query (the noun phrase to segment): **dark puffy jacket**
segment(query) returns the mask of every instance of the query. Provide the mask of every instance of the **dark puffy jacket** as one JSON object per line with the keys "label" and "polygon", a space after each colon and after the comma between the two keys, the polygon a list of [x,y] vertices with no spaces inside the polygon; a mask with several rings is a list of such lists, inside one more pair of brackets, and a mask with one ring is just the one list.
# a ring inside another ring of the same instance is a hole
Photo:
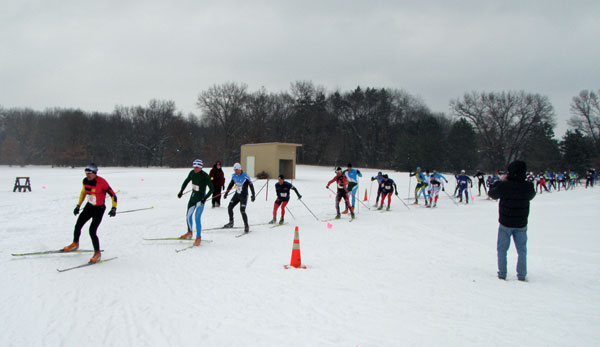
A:
{"label": "dark puffy jacket", "polygon": [[488,193],[489,197],[496,199],[500,199],[499,206],[499,223],[507,227],[516,228],[521,228],[527,226],[530,207],[530,202],[536,194],[533,183],[522,180],[512,180],[509,174],[509,179],[505,181],[499,181],[491,186]]}
{"label": "dark puffy jacket", "polygon": [[[224,187],[225,185],[225,179],[223,170],[221,168],[217,168],[217,164],[215,163],[209,174],[210,177],[215,188],[220,187]],[[219,163],[221,162],[216,162]]]}

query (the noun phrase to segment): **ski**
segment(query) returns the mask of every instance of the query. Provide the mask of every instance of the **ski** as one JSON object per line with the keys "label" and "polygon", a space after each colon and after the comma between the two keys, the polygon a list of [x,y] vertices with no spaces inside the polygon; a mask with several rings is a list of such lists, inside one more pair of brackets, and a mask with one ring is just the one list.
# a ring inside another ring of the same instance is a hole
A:
{"label": "ski", "polygon": [[250,233],[251,231],[250,229],[248,232],[244,232],[235,236],[237,238],[241,237]]}
{"label": "ski", "polygon": [[57,269],[58,272],[63,272],[88,266],[97,264],[110,261],[116,259],[117,259],[117,257],[113,257],[111,258],[103,259],[95,263],[90,262],[76,266],[68,268],[62,269]]}
{"label": "ski", "polygon": [[[239,227],[229,227],[231,228],[219,227],[203,229],[202,231],[211,231],[218,230],[237,229],[244,229],[243,225]],[[269,225],[269,223],[260,223],[256,224],[251,224],[248,226],[260,226]]]}
{"label": "ski", "polygon": [[274,225],[269,228],[274,228],[286,225],[288,225],[288,224],[286,221],[285,223],[279,224]]}
{"label": "ski", "polygon": [[[196,239],[184,239],[176,237],[168,237],[164,238],[143,238],[143,240],[148,241],[193,241]],[[201,242],[205,242],[208,243],[212,242],[212,240],[204,239],[202,239]]]}
{"label": "ski", "polygon": [[13,253],[12,256],[23,256],[36,255],[55,254],[62,253],[66,254],[73,253],[85,253],[94,252],[94,250],[81,250],[66,252],[61,249],[62,250],[54,250],[42,251],[26,253]]}

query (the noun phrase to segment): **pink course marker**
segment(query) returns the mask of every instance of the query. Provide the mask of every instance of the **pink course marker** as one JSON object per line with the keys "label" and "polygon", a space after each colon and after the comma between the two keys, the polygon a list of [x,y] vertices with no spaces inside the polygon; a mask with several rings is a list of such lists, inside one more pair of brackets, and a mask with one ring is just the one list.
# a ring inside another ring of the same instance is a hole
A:
{"label": "pink course marker", "polygon": [[333,224],[329,222],[327,224],[327,228],[330,229],[334,228],[333,227]]}

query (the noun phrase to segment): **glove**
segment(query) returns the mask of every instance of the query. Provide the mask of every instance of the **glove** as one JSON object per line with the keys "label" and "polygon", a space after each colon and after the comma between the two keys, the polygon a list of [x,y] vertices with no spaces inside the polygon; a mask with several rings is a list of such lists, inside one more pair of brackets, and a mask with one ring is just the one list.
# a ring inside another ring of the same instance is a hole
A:
{"label": "glove", "polygon": [[227,194],[228,196],[227,191],[223,196],[224,201],[226,198],[227,200]]}
{"label": "glove", "polygon": [[177,195],[178,198],[181,198],[183,194],[181,193],[183,192],[179,192]]}
{"label": "glove", "polygon": [[255,197],[253,194],[251,197],[251,201],[254,202],[255,201]]}
{"label": "glove", "polygon": [[371,180],[372,181],[374,181],[376,179],[372,177]]}
{"label": "glove", "polygon": [[298,197],[299,201],[302,197],[302,195],[299,195]]}
{"label": "glove", "polygon": [[398,192],[395,192],[395,195],[398,196]]}
{"label": "glove", "polygon": [[329,185],[328,186],[327,184],[326,189],[329,189]]}
{"label": "glove", "polygon": [[115,217],[116,215],[116,207],[112,207],[108,214],[111,217]]}
{"label": "glove", "polygon": [[78,204],[73,211],[73,213],[75,216],[79,214],[80,210],[80,206]]}
{"label": "glove", "polygon": [[204,205],[207,199],[206,197],[205,197],[201,199],[201,204],[203,204]]}
{"label": "glove", "polygon": [[442,191],[445,191],[445,188],[442,188]]}

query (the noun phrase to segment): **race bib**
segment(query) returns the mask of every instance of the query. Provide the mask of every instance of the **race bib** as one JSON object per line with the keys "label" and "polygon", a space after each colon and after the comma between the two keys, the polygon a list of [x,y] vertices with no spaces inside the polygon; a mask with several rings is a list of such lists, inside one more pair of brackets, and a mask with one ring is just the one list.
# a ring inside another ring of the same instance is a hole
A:
{"label": "race bib", "polygon": [[242,192],[242,186],[236,186],[236,190],[238,194],[241,194]]}
{"label": "race bib", "polygon": [[391,186],[385,186],[385,187],[386,190],[390,190],[391,188]]}
{"label": "race bib", "polygon": [[341,189],[345,188],[344,187],[344,185],[342,184],[338,184],[338,188]]}
{"label": "race bib", "polygon": [[286,196],[287,198],[287,193],[280,193],[280,196],[285,198]]}
{"label": "race bib", "polygon": [[91,205],[96,205],[97,199],[96,201],[96,196],[94,195],[88,195],[88,199],[89,203],[93,204]]}
{"label": "race bib", "polygon": [[192,189],[195,191],[199,191],[199,186],[197,185],[192,185]]}

